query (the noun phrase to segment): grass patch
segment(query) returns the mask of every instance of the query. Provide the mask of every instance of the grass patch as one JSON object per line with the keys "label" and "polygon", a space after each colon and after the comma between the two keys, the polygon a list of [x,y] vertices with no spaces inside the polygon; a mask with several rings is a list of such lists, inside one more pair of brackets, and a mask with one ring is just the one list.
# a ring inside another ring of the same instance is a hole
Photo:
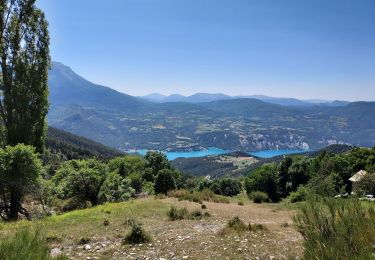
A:
{"label": "grass patch", "polygon": [[230,234],[234,232],[240,234],[245,232],[254,231],[258,231],[262,230],[264,231],[268,229],[261,224],[246,224],[237,216],[228,221],[227,225],[222,229],[220,230],[218,234],[221,235],[226,235]]}
{"label": "grass patch", "polygon": [[327,199],[315,198],[309,200],[300,206],[300,212],[294,219],[298,229],[304,238],[304,245],[305,249],[304,254],[304,259],[373,259],[375,252],[375,211],[373,207],[366,207],[357,200],[325,198]]}
{"label": "grass patch", "polygon": [[170,210],[168,210],[167,215],[169,219],[170,220],[172,221],[185,219],[188,215],[189,214],[187,209],[185,208],[177,209],[176,207],[172,206]]}
{"label": "grass patch", "polygon": [[38,228],[24,228],[19,230],[13,235],[2,238],[0,242],[0,259],[5,260],[21,260],[36,259],[40,260],[59,259],[69,259],[64,256],[59,256],[54,258],[50,256],[50,252],[49,248],[47,244],[47,240],[43,232]]}
{"label": "grass patch", "polygon": [[168,192],[167,196],[171,197],[175,197],[179,199],[180,200],[185,200],[198,203],[202,205],[204,201],[210,202],[221,203],[225,203],[229,204],[231,202],[230,201],[227,197],[215,194],[215,193],[208,189],[206,189],[202,191],[197,191],[177,190]]}

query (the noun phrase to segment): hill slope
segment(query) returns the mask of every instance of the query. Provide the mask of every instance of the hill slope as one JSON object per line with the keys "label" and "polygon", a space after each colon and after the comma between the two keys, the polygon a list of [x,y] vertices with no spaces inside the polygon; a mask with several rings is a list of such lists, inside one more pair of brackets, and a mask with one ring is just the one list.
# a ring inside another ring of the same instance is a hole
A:
{"label": "hill slope", "polygon": [[53,127],[49,127],[46,142],[46,148],[48,149],[53,153],[59,153],[63,155],[67,159],[76,159],[97,157],[102,159],[106,159],[115,157],[125,154],[117,150],[103,145],[83,137],[77,136],[68,132]]}

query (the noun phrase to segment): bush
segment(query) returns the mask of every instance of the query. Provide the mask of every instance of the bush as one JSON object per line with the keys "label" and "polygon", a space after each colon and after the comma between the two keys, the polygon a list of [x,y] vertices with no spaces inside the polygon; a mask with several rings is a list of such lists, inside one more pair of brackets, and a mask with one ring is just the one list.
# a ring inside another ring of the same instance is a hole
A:
{"label": "bush", "polygon": [[203,215],[203,214],[200,210],[196,210],[190,213],[190,218],[194,220],[198,220],[202,219]]}
{"label": "bush", "polygon": [[167,194],[168,191],[176,189],[176,184],[174,176],[175,174],[174,170],[166,169],[164,169],[160,171],[156,178],[154,187],[155,193],[162,193]]}
{"label": "bush", "polygon": [[355,191],[359,196],[370,195],[368,194],[375,195],[375,175],[373,172],[372,174],[368,174],[364,176],[362,180],[355,184]]}
{"label": "bush", "polygon": [[106,178],[107,174],[107,167],[105,164],[93,159],[87,160],[72,160],[61,165],[61,166],[52,179],[55,186],[55,190],[59,198],[64,199],[75,197],[80,197],[84,201],[89,200],[93,205],[97,205],[99,201],[99,193]]}
{"label": "bush", "polygon": [[122,177],[119,173],[112,172],[108,174],[108,175],[101,188],[100,193],[100,197],[101,201],[118,202],[122,201],[126,201],[128,200],[135,195],[135,191],[131,186],[130,180],[127,178]]}
{"label": "bush", "polygon": [[207,209],[207,206],[204,204],[202,204],[201,207],[203,209]]}
{"label": "bush", "polygon": [[36,229],[23,229],[19,230],[12,236],[7,237],[1,239],[0,244],[0,259],[5,260],[23,260],[36,259],[40,260],[59,259],[67,259],[65,256],[61,256],[54,258],[50,256],[50,251],[47,245],[46,238],[40,230],[35,228]]}
{"label": "bush", "polygon": [[167,215],[171,221],[180,220],[185,219],[188,214],[188,210],[186,208],[178,209],[176,207],[172,206],[170,210],[167,213]]}
{"label": "bush", "polygon": [[234,179],[227,178],[219,180],[219,182],[221,193],[219,194],[226,196],[234,196],[238,195],[241,191],[241,184],[238,180]]}
{"label": "bush", "polygon": [[305,204],[301,205],[301,210],[294,220],[300,232],[304,238],[304,245],[305,249],[304,254],[304,259],[372,259],[375,250],[373,246],[375,242],[375,211],[373,207],[365,207],[357,200],[348,200],[328,198],[324,199],[315,198],[308,200]]}
{"label": "bush", "polygon": [[248,226],[237,216],[228,221],[227,225],[222,229],[219,231],[219,235],[225,235],[229,234],[234,231],[234,232],[241,233],[247,231],[248,231]]}
{"label": "bush", "polygon": [[132,223],[130,232],[125,238],[123,242],[123,243],[128,244],[139,244],[148,242],[152,241],[151,240],[150,234],[149,236],[142,227],[140,223],[135,223]]}
{"label": "bush", "polygon": [[306,187],[302,186],[299,186],[297,190],[297,191],[291,193],[289,197],[290,198],[290,202],[293,203],[305,201],[307,198],[308,193]]}
{"label": "bush", "polygon": [[273,163],[271,164],[265,164],[253,172],[246,178],[245,183],[245,187],[248,195],[253,192],[260,191],[266,193],[271,200],[275,202],[279,201],[279,197],[278,186],[279,179],[277,165]]}
{"label": "bush", "polygon": [[240,206],[244,206],[244,202],[242,201],[238,201],[238,205]]}
{"label": "bush", "polygon": [[270,200],[267,194],[263,192],[257,191],[255,192],[253,192],[249,194],[249,198],[253,200],[254,203],[257,203],[270,202]]}
{"label": "bush", "polygon": [[91,202],[82,200],[82,198],[78,197],[73,197],[63,201],[61,205],[61,210],[64,212],[66,212],[78,209],[90,208],[92,206]]}
{"label": "bush", "polygon": [[205,189],[201,191],[195,191],[191,192],[184,190],[177,190],[168,192],[168,196],[175,197],[176,197],[180,200],[186,200],[202,204],[204,200],[205,201],[213,202],[218,203],[230,203],[230,202],[228,198],[223,196],[217,195],[212,191],[209,189]]}

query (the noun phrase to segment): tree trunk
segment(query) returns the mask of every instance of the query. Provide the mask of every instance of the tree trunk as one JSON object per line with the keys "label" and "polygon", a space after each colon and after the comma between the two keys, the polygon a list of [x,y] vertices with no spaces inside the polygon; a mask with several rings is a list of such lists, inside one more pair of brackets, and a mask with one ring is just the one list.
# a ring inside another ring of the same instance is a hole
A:
{"label": "tree trunk", "polygon": [[18,191],[16,190],[12,190],[11,193],[10,207],[9,216],[8,215],[9,220],[13,221],[18,220],[18,216],[19,208],[21,197]]}

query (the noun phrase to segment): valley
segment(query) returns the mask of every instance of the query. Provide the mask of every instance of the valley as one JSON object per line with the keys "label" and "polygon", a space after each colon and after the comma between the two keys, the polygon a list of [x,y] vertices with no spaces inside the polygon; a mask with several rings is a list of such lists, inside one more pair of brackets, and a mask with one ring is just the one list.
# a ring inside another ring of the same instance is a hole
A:
{"label": "valley", "polygon": [[196,151],[203,150],[209,147],[216,147],[224,150],[255,151],[285,149],[317,149],[333,144],[347,144],[370,147],[375,145],[375,102],[357,102],[335,106],[286,106],[266,102],[252,98],[226,99],[200,103],[177,102],[155,103],[139,98],[130,96],[90,82],[77,75],[68,67],[60,63],[54,63],[50,76],[49,82],[51,90],[50,99],[51,106],[48,117],[50,125],[96,141],[123,151],[135,149],[150,149],[168,151]]}

